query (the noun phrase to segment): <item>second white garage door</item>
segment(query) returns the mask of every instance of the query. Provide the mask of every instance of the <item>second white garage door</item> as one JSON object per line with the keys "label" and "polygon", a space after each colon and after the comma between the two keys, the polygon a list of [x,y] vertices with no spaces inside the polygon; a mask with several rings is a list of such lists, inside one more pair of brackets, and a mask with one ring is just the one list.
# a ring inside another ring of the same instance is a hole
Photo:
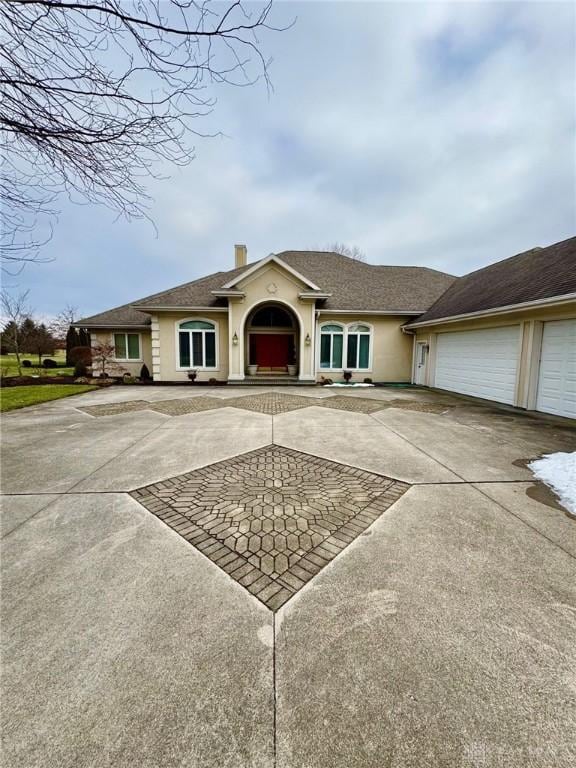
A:
{"label": "second white garage door", "polygon": [[571,418],[576,418],[576,320],[565,320],[544,322],[536,409],[541,411]]}
{"label": "second white garage door", "polygon": [[447,333],[440,333],[437,337],[435,387],[513,405],[515,401],[516,380],[519,352],[520,326],[515,325],[488,329]]}

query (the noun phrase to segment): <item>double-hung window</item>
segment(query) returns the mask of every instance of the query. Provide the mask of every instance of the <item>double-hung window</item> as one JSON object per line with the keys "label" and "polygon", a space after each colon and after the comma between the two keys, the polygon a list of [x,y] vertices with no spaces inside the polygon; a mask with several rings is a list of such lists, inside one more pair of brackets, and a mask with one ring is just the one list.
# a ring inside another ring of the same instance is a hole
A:
{"label": "double-hung window", "polygon": [[321,327],[320,342],[320,368],[325,369],[342,369],[344,330],[342,326],[335,324],[328,324]]}
{"label": "double-hung window", "polygon": [[193,368],[216,368],[216,326],[211,322],[199,320],[181,322],[178,327],[178,345],[179,365],[180,369]]}
{"label": "double-hung window", "polygon": [[348,327],[347,332],[347,367],[351,369],[361,370],[365,370],[369,369],[370,348],[370,327],[362,324],[356,324]]}
{"label": "double-hung window", "polygon": [[141,352],[140,333],[115,333],[114,337],[115,359],[123,361],[137,360],[141,360]]}

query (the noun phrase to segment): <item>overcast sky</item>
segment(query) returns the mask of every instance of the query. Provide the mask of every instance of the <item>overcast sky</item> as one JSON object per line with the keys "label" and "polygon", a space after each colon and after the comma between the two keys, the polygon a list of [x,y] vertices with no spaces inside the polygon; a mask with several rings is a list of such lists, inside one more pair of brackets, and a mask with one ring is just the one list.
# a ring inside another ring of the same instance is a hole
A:
{"label": "overcast sky", "polygon": [[85,316],[233,265],[233,243],[246,242],[250,261],[287,249],[304,249],[340,240],[363,248],[370,263],[424,265],[459,275],[536,245],[547,245],[575,234],[575,7],[571,2],[433,3],[288,2],[277,5],[274,18],[280,24],[298,17],[291,30],[262,37],[262,48],[274,59],[270,72],[275,91],[269,96],[264,86],[220,89],[218,106],[201,130],[221,129],[228,137],[195,142],[197,158],[185,169],[162,169],[172,178],[150,185],[154,200],[150,212],[159,233],[146,222],[119,223],[108,209],[64,203],[54,235],[43,255],[54,257],[53,263],[28,266],[12,285],[30,289],[30,301],[40,315],[55,313],[67,303],[77,305]]}

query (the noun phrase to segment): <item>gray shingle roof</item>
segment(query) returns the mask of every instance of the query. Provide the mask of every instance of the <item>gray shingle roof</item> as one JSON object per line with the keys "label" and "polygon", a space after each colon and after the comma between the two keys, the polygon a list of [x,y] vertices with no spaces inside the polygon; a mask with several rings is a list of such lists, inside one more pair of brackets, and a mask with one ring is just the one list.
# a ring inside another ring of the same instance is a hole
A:
{"label": "gray shingle roof", "polygon": [[123,305],[95,315],[81,319],[73,324],[77,327],[113,327],[118,328],[142,326],[149,326],[151,323],[150,315],[136,310],[129,305]]}
{"label": "gray shingle roof", "polygon": [[576,292],[576,236],[544,248],[535,248],[490,265],[455,280],[445,293],[422,315],[412,322],[417,323],[502,307],[569,294]]}
{"label": "gray shingle roof", "polygon": [[[455,278],[445,273],[423,267],[385,266],[367,264],[336,253],[313,251],[284,251],[276,256],[332,296],[320,304],[322,308],[334,310],[380,311],[418,313],[426,309],[451,285]],[[226,308],[227,301],[211,294],[255,264],[251,263],[243,267],[224,272],[218,272],[133,302],[136,307],[150,307],[199,307]],[[115,325],[122,326],[146,325],[150,323],[149,316],[130,305],[124,305],[78,321],[77,325],[98,327]]]}

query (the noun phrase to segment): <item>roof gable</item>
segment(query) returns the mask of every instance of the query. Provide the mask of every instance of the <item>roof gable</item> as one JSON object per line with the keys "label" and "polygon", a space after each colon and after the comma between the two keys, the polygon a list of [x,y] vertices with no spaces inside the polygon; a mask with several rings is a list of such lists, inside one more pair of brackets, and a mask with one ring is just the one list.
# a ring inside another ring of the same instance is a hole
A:
{"label": "roof gable", "polygon": [[225,289],[230,289],[238,286],[250,276],[266,267],[272,263],[275,263],[295,277],[302,283],[307,286],[312,290],[316,291],[320,291],[321,289],[300,272],[292,267],[275,254],[270,254],[269,256],[255,263],[239,275],[234,276],[234,278],[222,286]]}

